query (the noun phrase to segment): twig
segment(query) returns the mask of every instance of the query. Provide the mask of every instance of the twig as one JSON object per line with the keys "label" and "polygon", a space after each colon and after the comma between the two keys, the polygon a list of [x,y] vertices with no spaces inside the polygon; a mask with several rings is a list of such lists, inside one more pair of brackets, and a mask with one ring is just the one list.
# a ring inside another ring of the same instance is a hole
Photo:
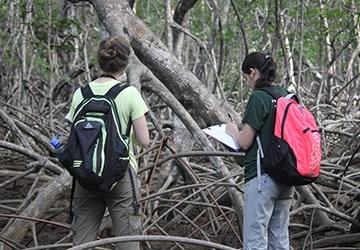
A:
{"label": "twig", "polygon": [[62,173],[64,170],[59,167],[48,160],[49,159],[29,149],[27,149],[18,145],[6,141],[0,140],[0,148],[5,148],[16,151],[20,153],[28,156],[39,161],[41,161],[44,163],[43,166],[56,173]]}
{"label": "twig", "polygon": [[[359,243],[360,233],[355,233],[353,234],[344,234],[333,236],[332,236],[315,241],[313,243],[314,250],[320,247],[328,247],[341,246],[344,244]],[[347,249],[345,248],[339,248],[342,249]],[[330,248],[333,249],[335,248]]]}
{"label": "twig", "polygon": [[[1,188],[19,179],[32,173],[36,171],[35,167],[34,167],[30,169],[25,171],[26,172],[16,172],[17,174],[18,175],[14,177],[9,179],[6,181],[0,184],[0,188]],[[15,172],[14,170],[13,172]]]}
{"label": "twig", "polygon": [[[25,171],[26,172],[7,170],[0,170],[0,176],[14,176],[14,178],[8,180],[0,184],[0,188],[16,180],[22,178],[33,179],[37,176],[34,174],[28,173],[29,170]],[[46,175],[41,175],[40,178],[40,180],[45,182],[53,179],[53,177]],[[34,171],[34,169],[31,170]]]}
{"label": "twig", "polygon": [[40,222],[53,225],[58,226],[69,229],[71,228],[69,224],[62,223],[50,221],[42,219],[30,217],[24,216],[13,214],[0,214],[0,217],[10,218],[14,218],[28,220],[38,222]]}
{"label": "twig", "polygon": [[[237,250],[234,248],[223,245],[207,241],[200,240],[194,239],[190,239],[181,237],[169,236],[147,235],[133,235],[131,236],[126,236],[109,238],[95,241],[76,246],[67,250],[80,250],[103,245],[110,243],[128,242],[139,241],[159,241],[176,242],[194,245],[223,250]],[[31,248],[28,250],[36,250]]]}
{"label": "twig", "polygon": [[[174,209],[180,205],[185,201],[189,199],[197,194],[218,183],[232,177],[236,175],[237,174],[234,174],[227,177],[222,178],[219,180],[213,183],[211,183],[201,188],[188,196],[174,206],[170,209],[168,210],[163,214],[149,226],[145,229],[144,230],[145,232],[151,228],[151,227],[161,219],[164,217]],[[158,194],[153,194],[156,195]],[[148,196],[147,198],[149,198]]]}
{"label": "twig", "polygon": [[357,224],[352,217],[340,212],[333,208],[329,208],[319,205],[309,204],[311,205],[304,205],[301,207],[292,211],[291,211],[290,215],[293,216],[304,211],[304,210],[315,209],[319,209],[343,219],[346,221],[351,222],[349,223]]}
{"label": "twig", "polygon": [[34,244],[37,248],[38,244],[36,229],[36,224],[33,222],[29,223],[31,224],[31,230]]}
{"label": "twig", "polygon": [[222,98],[226,103],[227,101],[227,99],[222,88],[223,86],[218,75],[214,62],[206,47],[202,41],[198,38],[195,36],[191,34],[191,32],[186,29],[182,26],[174,22],[172,22],[171,25],[172,27],[181,31],[188,36],[195,40],[198,45],[204,50],[207,57],[210,62],[210,64],[212,67],[216,80],[218,84],[219,90]]}
{"label": "twig", "polygon": [[[165,235],[166,236],[170,236],[164,229],[157,224],[155,224],[155,227],[159,229],[159,231]],[[183,247],[176,242],[175,243],[175,247],[179,247],[180,249],[185,250]]]}
{"label": "twig", "polygon": [[30,144],[27,140],[23,133],[21,131],[16,125],[12,118],[10,118],[1,108],[0,111],[0,118],[4,120],[8,125],[9,127],[14,133],[18,138],[22,144],[25,148],[32,149],[31,145]]}
{"label": "twig", "polygon": [[[186,201],[182,203],[191,205],[195,206],[204,207],[214,208],[218,208],[218,207],[212,204],[202,202],[198,202],[197,199],[192,201]],[[180,200],[173,199],[169,199],[158,197],[160,198],[155,198],[158,200],[164,202],[174,203],[178,203]],[[221,206],[220,205],[221,209],[226,210],[233,212],[234,212],[234,209],[230,207],[225,206]]]}
{"label": "twig", "polygon": [[[242,157],[246,154],[242,153],[230,152],[212,151],[212,152],[199,151],[193,151],[191,152],[174,154],[167,157],[159,161],[158,164],[159,165],[163,164],[170,160],[177,158],[195,156],[225,156]],[[144,171],[151,169],[154,166],[152,165],[151,165],[146,168],[143,168],[139,169],[139,173],[141,173]]]}

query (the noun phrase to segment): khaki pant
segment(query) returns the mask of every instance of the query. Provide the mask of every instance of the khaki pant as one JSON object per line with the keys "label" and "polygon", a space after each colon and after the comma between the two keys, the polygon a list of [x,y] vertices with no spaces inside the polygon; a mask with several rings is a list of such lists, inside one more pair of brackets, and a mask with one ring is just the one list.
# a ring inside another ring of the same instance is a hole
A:
{"label": "khaki pant", "polygon": [[[95,191],[83,188],[76,181],[73,202],[73,209],[74,217],[72,222],[73,238],[73,245],[77,245],[95,240],[100,225],[106,208],[107,206],[112,222],[113,236],[137,235],[141,234],[141,216],[139,211],[138,214],[134,215],[133,201],[133,192],[129,173],[131,173],[135,184],[135,190],[138,202],[139,202],[139,186],[133,170],[130,166],[128,171],[124,176],[109,193]],[[137,250],[141,248],[139,242],[127,242],[125,243],[119,243],[116,245],[116,249],[121,250]]]}

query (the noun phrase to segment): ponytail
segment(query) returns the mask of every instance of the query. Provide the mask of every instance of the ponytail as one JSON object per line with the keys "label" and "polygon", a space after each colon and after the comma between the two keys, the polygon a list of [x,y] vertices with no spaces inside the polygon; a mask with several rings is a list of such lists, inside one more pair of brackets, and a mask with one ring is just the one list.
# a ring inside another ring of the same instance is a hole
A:
{"label": "ponytail", "polygon": [[260,77],[256,80],[255,85],[255,89],[257,89],[271,85],[275,80],[276,78],[276,64],[272,57],[269,55],[264,54],[259,52],[253,52],[246,56],[246,57],[242,65],[242,71],[247,74],[249,74],[251,68],[256,68],[260,73]]}

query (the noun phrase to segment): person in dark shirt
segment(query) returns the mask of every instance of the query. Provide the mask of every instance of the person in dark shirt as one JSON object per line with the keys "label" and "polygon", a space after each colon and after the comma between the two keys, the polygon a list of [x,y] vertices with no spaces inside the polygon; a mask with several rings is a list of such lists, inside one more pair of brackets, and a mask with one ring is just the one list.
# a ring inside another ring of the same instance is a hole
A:
{"label": "person in dark shirt", "polygon": [[244,160],[245,174],[244,197],[244,223],[243,228],[244,250],[288,250],[290,245],[288,233],[289,217],[292,198],[294,192],[293,187],[283,185],[274,181],[261,167],[257,171],[257,161],[259,153],[256,136],[258,135],[260,140],[265,157],[273,134],[275,118],[275,108],[272,97],[267,93],[259,89],[265,87],[271,87],[276,92],[284,96],[287,96],[287,90],[275,84],[276,74],[276,64],[271,56],[259,52],[255,52],[246,56],[242,66],[242,70],[245,75],[248,85],[253,91],[250,97],[242,120],[243,124],[241,131],[239,131],[237,125],[231,122],[226,125],[226,132],[236,140],[242,149],[246,152]]}

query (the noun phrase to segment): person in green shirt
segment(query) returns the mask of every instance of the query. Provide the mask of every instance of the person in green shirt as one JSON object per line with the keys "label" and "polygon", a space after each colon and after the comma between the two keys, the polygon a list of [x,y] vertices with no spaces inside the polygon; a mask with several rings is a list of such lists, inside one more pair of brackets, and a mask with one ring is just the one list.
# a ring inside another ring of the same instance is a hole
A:
{"label": "person in green shirt", "polygon": [[[72,228],[73,234],[73,245],[78,245],[87,242],[95,240],[100,225],[106,208],[108,209],[112,222],[113,235],[118,236],[141,234],[141,220],[140,209],[138,214],[134,214],[136,210],[133,206],[134,198],[139,202],[140,194],[139,182],[136,177],[136,173],[138,168],[135,158],[133,148],[134,143],[142,147],[147,147],[149,143],[149,134],[145,114],[149,110],[140,94],[135,87],[129,86],[119,93],[119,95],[114,99],[116,105],[121,126],[122,134],[125,134],[130,116],[132,121],[132,128],[130,133],[129,152],[129,164],[128,173],[121,180],[117,182],[110,192],[103,192],[91,190],[83,187],[77,182],[75,184]],[[97,56],[100,68],[105,72],[100,78],[88,83],[92,91],[96,95],[103,95],[115,85],[124,82],[126,78],[125,72],[130,54],[130,45],[126,39],[121,37],[109,37],[100,42]],[[75,110],[83,99],[80,88],[75,91],[72,101],[71,106],[66,118],[69,122],[73,122]],[[139,242],[117,243],[116,249],[127,250],[129,249],[134,250],[140,249]]]}
{"label": "person in green shirt", "polygon": [[242,130],[238,131],[237,125],[231,122],[226,125],[226,132],[234,138],[245,152],[244,164],[245,170],[244,201],[244,215],[243,238],[244,250],[288,250],[290,246],[288,232],[290,210],[293,193],[293,187],[283,185],[276,182],[260,167],[259,175],[257,169],[258,146],[255,136],[259,136],[265,157],[273,134],[275,118],[275,108],[272,97],[266,92],[259,90],[263,87],[272,87],[274,91],[286,97],[287,90],[275,84],[276,74],[276,64],[271,56],[259,52],[255,52],[247,55],[242,65],[242,70],[245,75],[248,85],[253,91],[250,97],[242,120],[243,124]]}

